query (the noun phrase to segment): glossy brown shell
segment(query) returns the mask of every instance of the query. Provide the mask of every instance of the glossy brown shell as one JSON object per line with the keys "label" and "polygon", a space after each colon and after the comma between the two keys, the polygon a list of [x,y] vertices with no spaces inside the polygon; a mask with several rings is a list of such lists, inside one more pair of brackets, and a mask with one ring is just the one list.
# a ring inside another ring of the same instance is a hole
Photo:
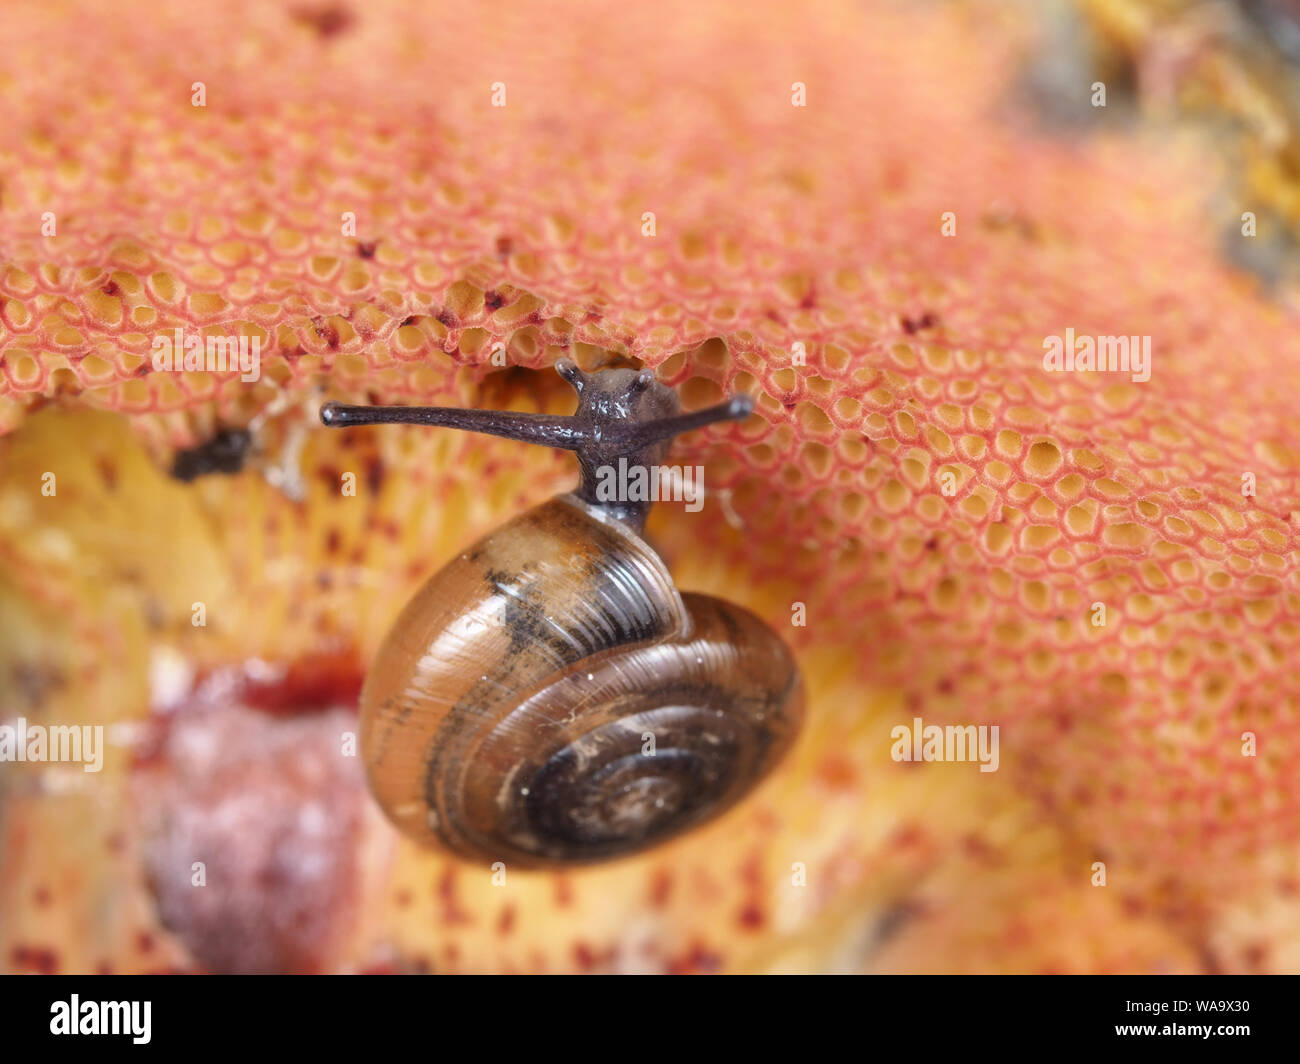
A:
{"label": "glossy brown shell", "polygon": [[362,696],[362,752],[373,793],[394,824],[416,840],[488,863],[527,866],[596,861],[643,849],[726,810],[767,773],[791,743],[802,716],[803,687],[793,658],[779,638],[756,616],[735,604],[696,594],[679,595],[662,560],[640,537],[573,496],[560,496],[502,526],[434,575],[406,606],[375,657]]}

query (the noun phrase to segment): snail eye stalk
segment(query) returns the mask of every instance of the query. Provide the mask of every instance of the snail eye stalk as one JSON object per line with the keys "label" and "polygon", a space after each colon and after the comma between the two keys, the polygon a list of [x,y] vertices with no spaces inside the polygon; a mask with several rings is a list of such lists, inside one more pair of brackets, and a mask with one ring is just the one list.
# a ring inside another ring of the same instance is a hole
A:
{"label": "snail eye stalk", "polygon": [[570,417],[446,407],[358,406],[327,402],[321,407],[320,418],[327,427],[346,427],[396,423],[454,428],[570,450],[578,450],[585,438],[582,424],[578,418]]}
{"label": "snail eye stalk", "polygon": [[[443,407],[365,406],[326,402],[320,409],[321,422],[329,427],[348,427],[379,424],[410,424],[460,429],[577,452],[592,452],[593,457],[631,455],[690,431],[719,421],[743,419],[753,413],[753,399],[740,394],[712,407],[685,414],[677,412],[676,396],[655,380],[653,371],[599,371],[586,375],[571,361],[563,358],[556,363],[556,371],[576,389],[581,401],[576,415],[562,416]],[[662,409],[643,416],[638,401],[656,388],[672,400],[659,404]],[[601,388],[603,375],[620,375],[607,387]],[[619,401],[600,402],[602,398]]]}
{"label": "snail eye stalk", "polygon": [[577,413],[567,416],[441,407],[351,406],[329,401],[320,408],[321,422],[333,428],[380,424],[409,424],[460,429],[575,452],[581,468],[581,481],[577,494],[588,503],[602,508],[606,514],[640,533],[649,509],[649,501],[610,502],[599,489],[602,472],[624,464],[648,469],[664,463],[673,437],[720,421],[744,419],[755,409],[752,398],[740,394],[706,409],[682,414],[675,391],[657,381],[651,370],[605,369],[586,374],[573,362],[563,358],[556,363],[556,371],[575,388],[579,398]]}

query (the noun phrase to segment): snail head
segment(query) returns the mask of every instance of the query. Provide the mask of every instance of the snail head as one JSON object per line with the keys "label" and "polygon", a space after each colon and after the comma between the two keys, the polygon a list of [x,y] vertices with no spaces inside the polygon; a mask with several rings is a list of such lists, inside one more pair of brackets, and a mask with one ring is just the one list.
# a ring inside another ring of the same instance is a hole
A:
{"label": "snail head", "polygon": [[612,503],[597,496],[596,486],[602,468],[617,468],[621,459],[629,467],[659,465],[667,456],[673,437],[718,421],[743,419],[753,411],[753,400],[740,394],[712,407],[683,414],[675,391],[657,380],[651,370],[604,369],[585,374],[572,360],[560,359],[555,364],[556,371],[577,390],[579,406],[573,415],[563,416],[443,407],[351,406],[327,401],[319,412],[325,426],[342,427],[383,423],[400,423],[457,428],[576,452],[583,473],[577,495],[638,530],[643,526],[649,503],[623,502]]}

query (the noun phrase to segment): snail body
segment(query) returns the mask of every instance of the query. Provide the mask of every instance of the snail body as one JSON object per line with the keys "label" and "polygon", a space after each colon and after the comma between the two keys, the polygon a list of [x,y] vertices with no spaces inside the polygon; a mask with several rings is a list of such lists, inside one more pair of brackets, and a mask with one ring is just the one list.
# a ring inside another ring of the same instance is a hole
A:
{"label": "snail body", "polygon": [[[412,839],[484,862],[526,867],[596,862],[644,849],[722,813],[770,771],[796,736],[802,713],[802,683],[793,657],[775,633],[745,608],[710,596],[678,592],[663,561],[641,535],[648,504],[596,500],[593,482],[603,464],[618,457],[657,462],[684,419],[687,427],[749,412],[735,401],[692,416],[676,413],[676,396],[645,371],[608,370],[582,376],[569,362],[556,367],[580,389],[580,410],[572,420],[424,407],[443,423],[477,414],[473,428],[533,440],[536,432],[576,434],[584,486],[527,511],[492,532],[432,576],[402,611],[371,664],[361,698],[361,748],[371,790],[391,821]],[[412,419],[417,408],[352,408],[327,405],[321,413],[327,424]],[[627,437],[599,422],[613,400],[613,423],[651,430]]]}

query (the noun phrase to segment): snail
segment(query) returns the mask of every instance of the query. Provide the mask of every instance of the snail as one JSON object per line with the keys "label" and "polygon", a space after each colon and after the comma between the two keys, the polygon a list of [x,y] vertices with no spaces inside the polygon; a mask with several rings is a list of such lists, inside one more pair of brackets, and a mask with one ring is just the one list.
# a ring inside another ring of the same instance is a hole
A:
{"label": "snail", "polygon": [[581,484],[497,528],[430,578],[408,603],[378,649],[362,690],[360,741],[370,788],[388,818],[415,841],[484,863],[542,868],[596,862],[644,850],[722,813],[766,775],[790,746],[802,719],[804,686],[791,652],[763,621],[739,605],[701,594],[679,593],[664,562],[642,536],[650,501],[601,499],[600,471],[623,460],[650,469],[665,460],[674,436],[713,422],[746,417],[753,401],[739,396],[702,411],[682,414],[676,393],[647,370],[605,369],[585,373],[567,359],[555,368],[578,392],[578,409],[570,417],[455,408],[323,405],[319,415],[327,427],[396,423],[454,427],[577,452]]}

